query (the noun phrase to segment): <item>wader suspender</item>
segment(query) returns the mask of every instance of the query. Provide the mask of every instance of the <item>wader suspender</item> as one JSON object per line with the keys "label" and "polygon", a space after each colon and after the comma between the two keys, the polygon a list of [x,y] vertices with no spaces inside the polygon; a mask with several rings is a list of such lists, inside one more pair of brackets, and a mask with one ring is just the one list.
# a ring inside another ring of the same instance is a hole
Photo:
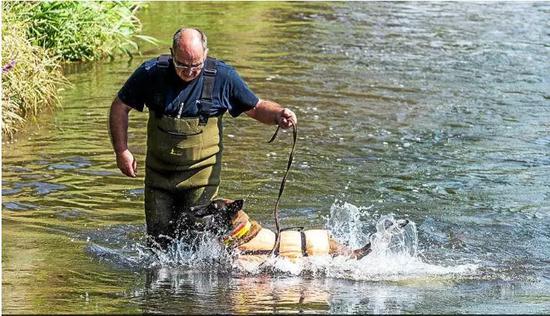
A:
{"label": "wader suspender", "polygon": [[153,96],[153,101],[157,108],[154,111],[157,117],[161,117],[163,115],[164,111],[165,94],[163,92],[165,87],[166,77],[168,73],[168,70],[171,58],[172,55],[164,54],[157,57],[157,67],[159,68],[159,72],[157,80],[155,81],[156,85]]}
{"label": "wader suspender", "polygon": [[[207,125],[209,115],[213,104],[212,101],[212,97],[215,79],[217,72],[215,58],[207,57],[203,71],[204,73],[204,79],[201,97],[197,102],[197,106],[199,111],[199,125]],[[163,92],[165,86],[166,78],[172,55],[164,54],[157,57],[157,66],[159,69],[159,75],[156,81],[156,88],[153,97],[153,101],[159,108],[154,110],[157,117],[161,117],[163,114],[163,110],[165,99],[165,95]],[[181,116],[179,112],[177,116]]]}
{"label": "wader suspender", "polygon": [[212,101],[212,97],[214,86],[215,78],[217,73],[216,64],[216,59],[207,56],[204,67],[203,71],[204,79],[202,91],[200,100],[197,100],[197,105],[199,112],[199,125],[206,125],[208,121],[211,111],[210,111],[213,105]]}

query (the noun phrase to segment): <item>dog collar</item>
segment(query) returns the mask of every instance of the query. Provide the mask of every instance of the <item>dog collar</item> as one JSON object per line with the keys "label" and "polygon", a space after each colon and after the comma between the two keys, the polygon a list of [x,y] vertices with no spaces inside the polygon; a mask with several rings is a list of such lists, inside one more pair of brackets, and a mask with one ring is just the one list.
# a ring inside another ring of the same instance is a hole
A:
{"label": "dog collar", "polygon": [[252,225],[250,221],[246,221],[246,222],[241,223],[226,237],[223,240],[226,245],[230,244],[235,241],[243,237],[250,232]]}

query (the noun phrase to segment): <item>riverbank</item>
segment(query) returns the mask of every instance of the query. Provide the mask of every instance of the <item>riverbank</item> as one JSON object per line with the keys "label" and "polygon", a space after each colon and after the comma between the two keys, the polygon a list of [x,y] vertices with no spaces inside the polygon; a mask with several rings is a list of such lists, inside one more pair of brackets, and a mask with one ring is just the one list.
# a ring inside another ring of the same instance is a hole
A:
{"label": "riverbank", "polygon": [[42,110],[59,106],[58,91],[69,83],[63,74],[62,64],[69,62],[92,61],[124,55],[131,56],[139,52],[138,40],[154,42],[153,38],[137,34],[141,31],[141,23],[135,14],[144,4],[130,1],[119,1],[115,2],[2,2],[2,137],[11,139],[18,130],[24,126],[25,122],[34,119]]}

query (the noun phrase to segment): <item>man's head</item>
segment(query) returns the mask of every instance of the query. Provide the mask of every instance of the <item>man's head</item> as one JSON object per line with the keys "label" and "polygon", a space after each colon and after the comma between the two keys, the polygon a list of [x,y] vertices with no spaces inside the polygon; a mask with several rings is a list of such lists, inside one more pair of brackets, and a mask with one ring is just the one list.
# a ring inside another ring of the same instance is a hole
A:
{"label": "man's head", "polygon": [[208,51],[207,44],[207,37],[203,32],[195,28],[181,28],[173,35],[173,42],[171,50],[174,64],[177,75],[184,81],[187,82],[191,81],[199,75],[204,65]]}

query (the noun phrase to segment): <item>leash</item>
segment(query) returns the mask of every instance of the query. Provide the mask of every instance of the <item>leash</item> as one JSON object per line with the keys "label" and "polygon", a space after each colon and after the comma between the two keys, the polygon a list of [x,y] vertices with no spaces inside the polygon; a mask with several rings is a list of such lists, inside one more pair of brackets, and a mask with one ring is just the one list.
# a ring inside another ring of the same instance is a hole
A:
{"label": "leash", "polygon": [[[278,209],[281,197],[285,187],[286,181],[290,168],[292,164],[296,145],[297,137],[297,128],[296,124],[292,124],[293,130],[293,141],[292,148],[290,152],[286,170],[280,185],[278,196],[275,206],[274,211],[274,215],[276,230],[277,232],[276,237],[276,241],[273,248],[270,253],[270,255],[273,255],[279,247],[280,241],[281,229],[279,223],[279,216]],[[278,126],[274,134],[268,142],[269,143],[273,142],[277,136],[281,126]]]}

